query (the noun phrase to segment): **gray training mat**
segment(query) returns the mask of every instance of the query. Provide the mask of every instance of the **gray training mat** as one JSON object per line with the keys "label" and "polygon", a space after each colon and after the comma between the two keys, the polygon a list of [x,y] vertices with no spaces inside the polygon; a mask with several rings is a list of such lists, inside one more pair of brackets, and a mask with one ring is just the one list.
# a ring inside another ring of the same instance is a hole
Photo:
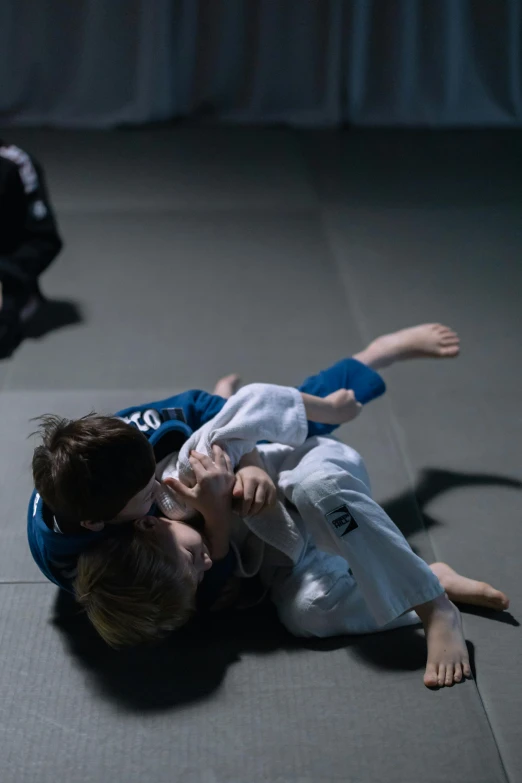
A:
{"label": "gray training mat", "polygon": [[[182,781],[186,783],[378,783],[519,783],[522,779],[522,750],[518,737],[522,714],[521,649],[522,443],[520,348],[522,159],[519,134],[496,132],[422,134],[392,132],[306,133],[208,128],[104,133],[4,131],[3,136],[34,153],[45,165],[67,248],[42,280],[61,329],[40,328],[0,369],[1,472],[0,579],[1,695],[0,767],[2,783]],[[366,458],[375,494],[425,559],[445,559],[465,574],[489,580],[512,597],[509,613],[464,612],[464,627],[476,669],[476,680],[433,693],[422,686],[426,646],[421,632],[410,628],[383,635],[316,641],[294,640],[279,626],[270,607],[227,618],[214,617],[209,628],[183,633],[157,649],[116,653],[105,647],[64,595],[48,584],[32,562],[25,539],[33,417],[46,411],[78,416],[94,408],[103,412],[195,387],[211,389],[218,375],[238,371],[244,380],[294,384],[385,331],[424,321],[442,321],[459,330],[463,348],[459,361],[417,361],[387,370],[388,393],[339,434]]]}

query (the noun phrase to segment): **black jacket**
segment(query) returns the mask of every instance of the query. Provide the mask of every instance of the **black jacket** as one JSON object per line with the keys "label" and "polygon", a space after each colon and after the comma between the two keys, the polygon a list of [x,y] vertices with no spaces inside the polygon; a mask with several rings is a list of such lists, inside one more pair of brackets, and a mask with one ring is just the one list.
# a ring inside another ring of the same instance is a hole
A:
{"label": "black jacket", "polygon": [[15,146],[6,144],[0,139],[0,282],[33,286],[39,276],[50,264],[62,248],[62,243],[45,184],[43,172],[38,163],[24,151]]}

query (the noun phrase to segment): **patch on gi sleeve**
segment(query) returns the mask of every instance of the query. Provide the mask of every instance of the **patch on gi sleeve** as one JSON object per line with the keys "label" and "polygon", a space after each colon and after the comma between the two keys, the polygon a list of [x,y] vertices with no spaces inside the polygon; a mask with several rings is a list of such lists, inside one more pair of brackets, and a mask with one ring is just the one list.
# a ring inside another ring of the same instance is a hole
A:
{"label": "patch on gi sleeve", "polygon": [[26,194],[30,193],[36,190],[38,186],[38,177],[29,155],[19,148],[14,145],[0,146],[0,156],[12,161],[18,166],[19,174]]}
{"label": "patch on gi sleeve", "polygon": [[186,417],[183,408],[176,407],[172,408],[164,408],[160,411],[163,415],[165,421],[172,420],[177,420],[187,424]]}
{"label": "patch on gi sleeve", "polygon": [[48,211],[47,208],[42,200],[37,200],[32,203],[31,210],[32,214],[35,219],[40,220],[44,219],[47,215]]}
{"label": "patch on gi sleeve", "polygon": [[358,527],[357,523],[346,505],[342,505],[325,514],[325,518],[328,523],[331,524],[335,532],[338,537],[343,537]]}

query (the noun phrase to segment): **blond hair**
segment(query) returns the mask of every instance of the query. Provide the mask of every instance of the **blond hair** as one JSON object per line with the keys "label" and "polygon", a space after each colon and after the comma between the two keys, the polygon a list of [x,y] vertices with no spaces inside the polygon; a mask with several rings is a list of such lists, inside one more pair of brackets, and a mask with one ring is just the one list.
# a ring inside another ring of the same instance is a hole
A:
{"label": "blond hair", "polygon": [[111,647],[116,648],[158,641],[186,623],[195,610],[196,584],[183,558],[166,553],[153,534],[134,528],[121,532],[79,555],[76,578],[73,585],[77,601],[83,607],[96,630]]}

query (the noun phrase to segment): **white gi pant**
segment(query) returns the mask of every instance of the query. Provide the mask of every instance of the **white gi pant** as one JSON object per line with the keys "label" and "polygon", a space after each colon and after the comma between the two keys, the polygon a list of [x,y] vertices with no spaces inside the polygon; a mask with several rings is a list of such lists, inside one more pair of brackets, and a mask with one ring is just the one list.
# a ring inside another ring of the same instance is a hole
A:
{"label": "white gi pant", "polygon": [[[438,579],[425,562],[415,554],[402,534],[380,506],[372,499],[368,476],[361,456],[351,448],[330,437],[311,438],[301,447],[285,451],[274,458],[279,470],[278,483],[286,498],[296,509],[306,528],[306,546],[298,563],[291,568],[278,568],[270,577],[271,595],[283,623],[294,635],[324,637],[346,634],[369,633],[418,623],[419,619],[411,609],[445,593]],[[319,549],[316,544],[327,533],[338,555]]]}

